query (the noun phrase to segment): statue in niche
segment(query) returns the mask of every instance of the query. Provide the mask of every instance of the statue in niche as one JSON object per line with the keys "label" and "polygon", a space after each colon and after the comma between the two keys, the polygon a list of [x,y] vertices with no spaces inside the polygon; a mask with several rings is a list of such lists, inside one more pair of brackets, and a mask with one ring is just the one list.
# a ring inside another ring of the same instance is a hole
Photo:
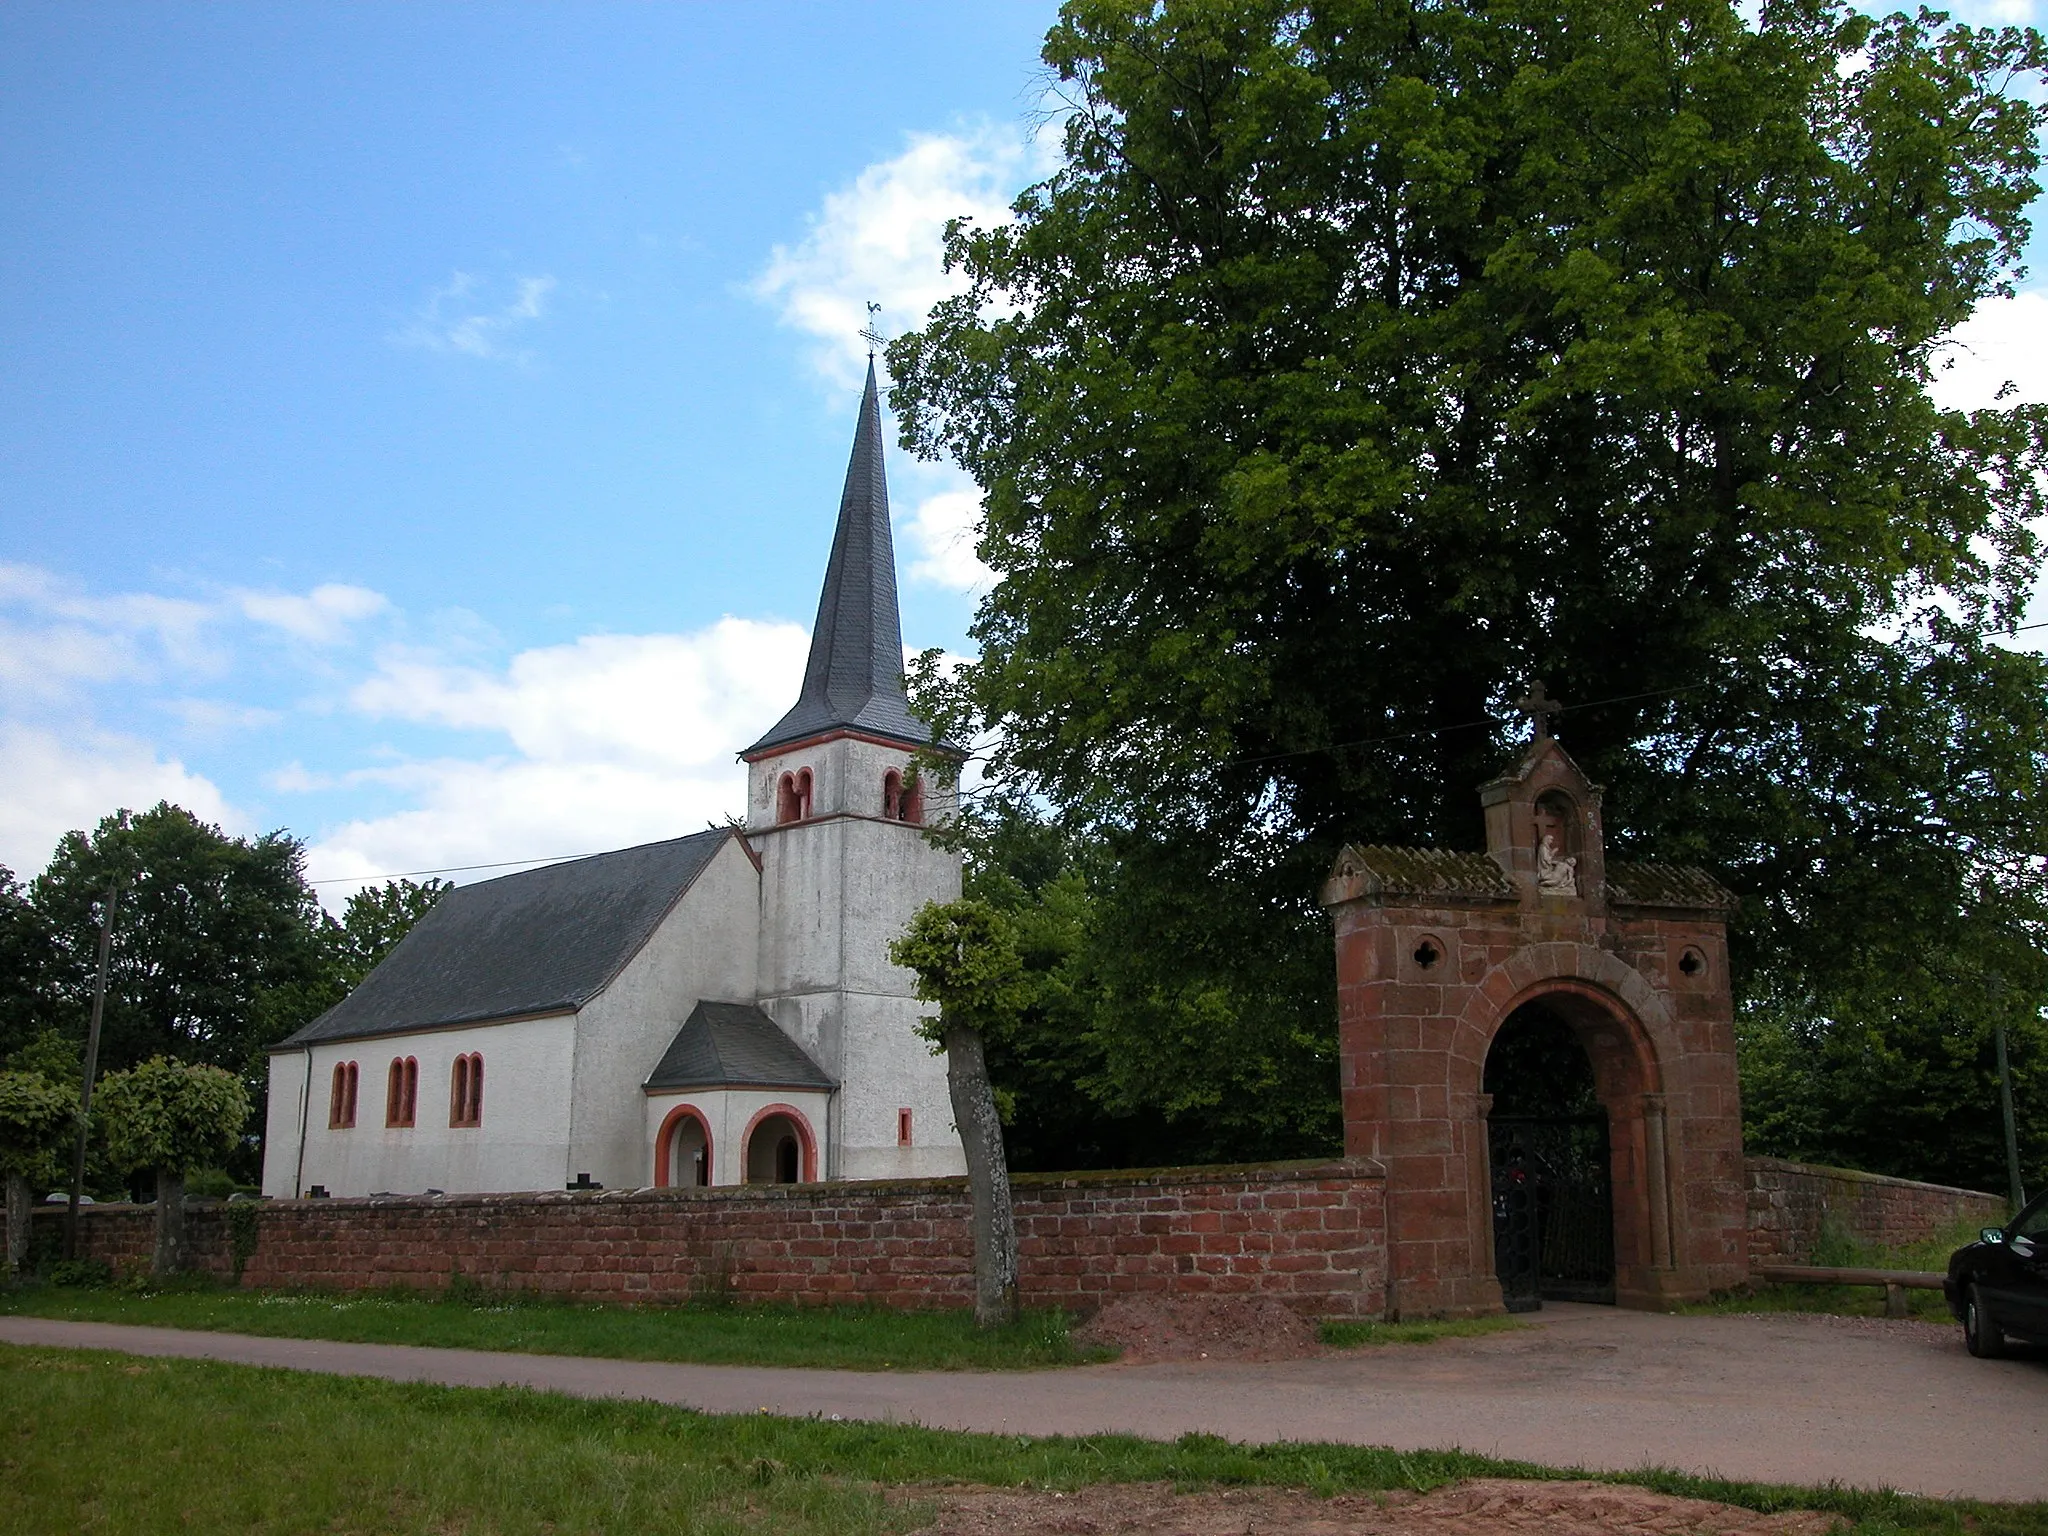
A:
{"label": "statue in niche", "polygon": [[1576,867],[1577,859],[1562,852],[1555,831],[1546,830],[1541,836],[1537,850],[1536,871],[1536,884],[1540,894],[1577,895]]}
{"label": "statue in niche", "polygon": [[1568,815],[1549,796],[1536,805],[1535,828],[1537,835],[1536,866],[1536,887],[1540,894],[1577,895],[1576,856],[1565,853],[1565,830]]}

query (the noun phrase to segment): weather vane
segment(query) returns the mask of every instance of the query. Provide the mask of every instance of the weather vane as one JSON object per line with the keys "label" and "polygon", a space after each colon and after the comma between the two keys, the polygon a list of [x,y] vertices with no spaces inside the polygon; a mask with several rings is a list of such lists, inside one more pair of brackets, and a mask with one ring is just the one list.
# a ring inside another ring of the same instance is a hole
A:
{"label": "weather vane", "polygon": [[885,338],[879,334],[877,327],[877,318],[881,311],[880,303],[869,300],[866,305],[868,316],[868,323],[858,334],[870,345],[868,354],[870,362],[874,360],[877,348],[884,343]]}

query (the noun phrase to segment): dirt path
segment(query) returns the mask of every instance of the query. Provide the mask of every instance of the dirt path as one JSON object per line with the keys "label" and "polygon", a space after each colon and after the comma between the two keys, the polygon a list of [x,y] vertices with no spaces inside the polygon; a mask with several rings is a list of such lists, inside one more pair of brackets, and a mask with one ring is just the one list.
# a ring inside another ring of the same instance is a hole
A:
{"label": "dirt path", "polygon": [[1467,1482],[1420,1495],[1402,1492],[1322,1498],[1309,1493],[1267,1487],[1178,1492],[1164,1484],[1097,1485],[1068,1493],[1008,1489],[904,1490],[902,1501],[937,1505],[936,1517],[911,1536],[1248,1536],[1564,1536],[1823,1536],[1846,1523],[1838,1517],[1806,1511],[1765,1515],[1727,1505],[1599,1483],[1485,1480]]}
{"label": "dirt path", "polygon": [[720,1412],[811,1414],[1035,1435],[1120,1431],[1164,1439],[1199,1430],[1243,1441],[1322,1440],[1418,1449],[1449,1447],[1552,1465],[1621,1470],[1653,1465],[1747,1480],[1807,1484],[1827,1481],[2006,1500],[2048,1500],[2048,1355],[1995,1363],[1969,1359],[1956,1331],[1925,1324],[1782,1316],[1669,1317],[1592,1307],[1553,1306],[1532,1330],[1288,1362],[1112,1366],[1018,1374],[901,1374],[680,1365],[261,1338],[0,1317],[0,1342],[114,1350],[463,1385],[515,1384],[579,1395],[654,1399]]}

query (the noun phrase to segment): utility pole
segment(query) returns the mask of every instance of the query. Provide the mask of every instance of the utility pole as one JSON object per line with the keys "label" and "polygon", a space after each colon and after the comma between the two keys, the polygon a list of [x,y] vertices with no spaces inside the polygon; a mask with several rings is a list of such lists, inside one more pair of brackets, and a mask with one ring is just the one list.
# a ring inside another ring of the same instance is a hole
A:
{"label": "utility pole", "polygon": [[120,885],[117,877],[108,887],[98,938],[98,964],[90,1018],[63,1241],[63,1256],[67,1261],[76,1258],[79,1203],[82,1190],[89,1129],[89,1115],[102,1028],[112,934]]}
{"label": "utility pole", "polygon": [[2005,1023],[2001,1017],[1995,1024],[1996,1059],[1998,1068],[2010,1197],[2015,1214],[2027,1203],[2021,1173]]}

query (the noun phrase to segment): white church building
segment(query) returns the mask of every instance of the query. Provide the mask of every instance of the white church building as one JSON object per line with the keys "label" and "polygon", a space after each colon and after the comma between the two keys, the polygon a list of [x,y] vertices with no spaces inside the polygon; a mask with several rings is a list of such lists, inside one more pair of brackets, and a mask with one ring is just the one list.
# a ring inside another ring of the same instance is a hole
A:
{"label": "white church building", "polygon": [[272,1048],[263,1191],[277,1197],[757,1183],[947,1175],[965,1170],[940,1058],[919,1035],[911,974],[889,962],[886,948],[924,903],[960,895],[960,858],[929,844],[920,824],[952,813],[950,793],[918,782],[911,759],[932,737],[907,708],[879,400],[871,364],[800,696],[776,726],[746,751],[748,794],[745,823],[467,885],[449,892],[344,1001]]}

